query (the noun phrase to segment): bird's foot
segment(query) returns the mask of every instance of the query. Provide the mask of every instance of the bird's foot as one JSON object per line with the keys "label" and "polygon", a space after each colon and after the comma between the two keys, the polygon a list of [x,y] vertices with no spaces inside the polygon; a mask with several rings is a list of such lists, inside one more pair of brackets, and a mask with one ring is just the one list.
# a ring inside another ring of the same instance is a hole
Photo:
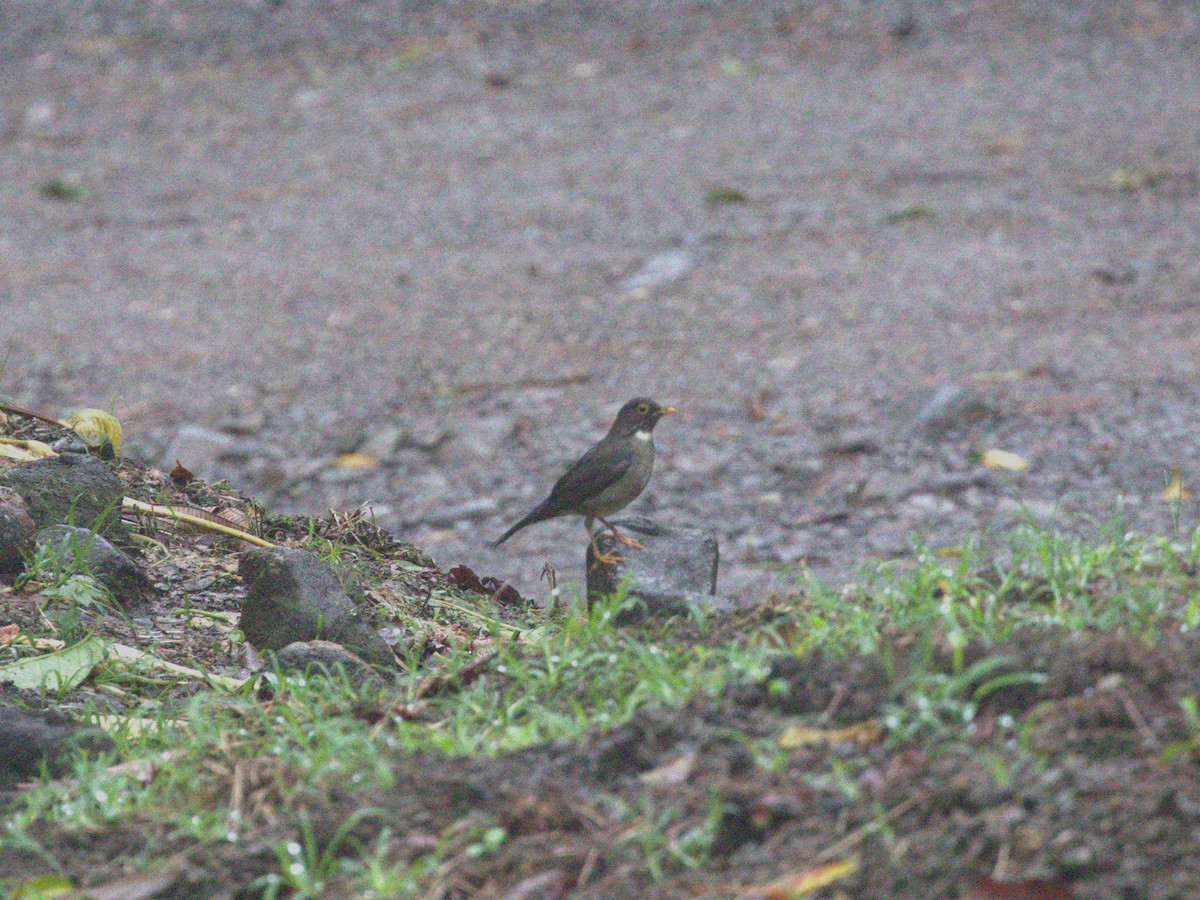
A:
{"label": "bird's foot", "polygon": [[602,566],[613,566],[620,562],[624,561],[625,557],[618,555],[614,549],[603,553],[593,544],[594,549],[592,563],[589,567],[589,571],[593,571]]}
{"label": "bird's foot", "polygon": [[633,549],[645,549],[644,545],[635,539],[626,536],[614,529],[613,529],[611,533],[616,540],[622,544]]}

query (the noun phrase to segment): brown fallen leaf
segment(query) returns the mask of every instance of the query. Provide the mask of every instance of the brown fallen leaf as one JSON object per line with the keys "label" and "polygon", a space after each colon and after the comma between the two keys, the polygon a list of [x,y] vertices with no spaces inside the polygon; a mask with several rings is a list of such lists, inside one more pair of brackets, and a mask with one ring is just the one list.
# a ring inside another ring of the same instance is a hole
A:
{"label": "brown fallen leaf", "polygon": [[447,577],[454,586],[461,590],[482,594],[498,604],[507,606],[526,605],[526,601],[513,586],[492,576],[479,577],[470,567],[459,565],[447,570]]}
{"label": "brown fallen leaf", "polygon": [[182,488],[196,479],[193,472],[188,469],[177,459],[176,464],[169,476],[176,487]]}

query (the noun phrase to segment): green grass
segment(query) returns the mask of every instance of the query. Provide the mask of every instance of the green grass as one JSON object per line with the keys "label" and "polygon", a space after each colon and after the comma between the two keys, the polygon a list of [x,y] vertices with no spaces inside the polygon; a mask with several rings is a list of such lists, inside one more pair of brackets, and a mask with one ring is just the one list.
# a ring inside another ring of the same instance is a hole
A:
{"label": "green grass", "polygon": [[[965,650],[973,641],[999,641],[1025,628],[1124,629],[1136,634],[1193,627],[1200,618],[1194,574],[1200,559],[1200,534],[1186,544],[1116,535],[1093,542],[1023,527],[996,549],[972,542],[949,553],[918,546],[908,568],[883,565],[864,571],[855,588],[841,590],[804,578],[795,597],[730,640],[707,641],[704,620],[617,630],[611,624],[621,598],[588,612],[579,608],[519,633],[484,609],[496,656],[474,670],[480,655],[464,646],[439,654],[400,680],[373,706],[339,680],[269,673],[232,695],[203,690],[180,708],[151,703],[162,689],[113,672],[98,675],[127,692],[148,691],[136,714],[156,719],[159,727],[115,733],[115,755],[79,761],[73,776],[22,793],[0,830],[0,845],[32,849],[56,872],[55,848],[41,837],[56,827],[77,831],[131,823],[145,824],[148,859],[186,840],[213,844],[267,838],[278,866],[258,887],[265,896],[320,897],[332,888],[365,898],[413,896],[438,873],[441,859],[452,853],[493,853],[509,839],[498,824],[481,820],[442,834],[438,846],[407,860],[394,856],[386,828],[375,842],[339,859],[344,834],[317,840],[307,822],[308,808],[339,792],[388,789],[396,779],[390,763],[396,751],[432,751],[465,756],[492,755],[621,725],[642,708],[678,707],[698,698],[717,698],[731,683],[762,680],[778,652],[876,653],[885,649],[888,635],[908,633],[929,653],[951,651],[954,663],[949,672],[918,667],[896,681],[886,720],[894,742],[960,739],[978,704],[996,689],[1037,679],[1037,673],[1012,672],[998,655],[966,663]],[[622,812],[630,824],[626,840],[654,879],[666,865],[691,867],[704,863],[720,809],[705,824],[674,832],[678,810],[649,799]],[[150,760],[158,774],[148,781],[138,771],[111,768],[113,760]],[[423,691],[434,673],[454,687],[437,692]],[[234,798],[230,785],[240,780],[250,792]]]}
{"label": "green grass", "polygon": [[[1019,628],[1057,626],[1072,630],[1120,628],[1143,634],[1161,627],[1194,627],[1200,619],[1193,574],[1200,563],[1200,531],[1186,544],[1119,534],[1093,542],[1026,526],[1012,531],[1004,547],[994,548],[977,541],[940,551],[921,544],[914,548],[913,564],[907,570],[888,563],[865,570],[853,588],[838,592],[813,580],[804,584],[804,646],[875,652],[887,630],[910,630],[959,647],[974,639],[1001,641]],[[1181,593],[1189,598],[1181,606]]]}

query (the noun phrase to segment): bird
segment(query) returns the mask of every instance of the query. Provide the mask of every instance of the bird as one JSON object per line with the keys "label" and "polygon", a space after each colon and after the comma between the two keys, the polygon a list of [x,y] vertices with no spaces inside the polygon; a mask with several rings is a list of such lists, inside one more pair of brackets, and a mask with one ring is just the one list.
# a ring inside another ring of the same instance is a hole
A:
{"label": "bird", "polygon": [[622,545],[642,550],[639,542],[623,534],[605,519],[627,506],[642,493],[652,474],[655,451],[652,436],[653,429],[662,417],[677,412],[673,407],[665,407],[648,398],[636,397],[623,405],[606,436],[592,447],[555,483],[548,497],[504,533],[492,545],[498,547],[514,534],[529,525],[566,515],[582,515],[596,563],[611,565],[624,559],[612,552],[601,554],[595,544],[596,534],[592,530],[593,520],[599,520]]}

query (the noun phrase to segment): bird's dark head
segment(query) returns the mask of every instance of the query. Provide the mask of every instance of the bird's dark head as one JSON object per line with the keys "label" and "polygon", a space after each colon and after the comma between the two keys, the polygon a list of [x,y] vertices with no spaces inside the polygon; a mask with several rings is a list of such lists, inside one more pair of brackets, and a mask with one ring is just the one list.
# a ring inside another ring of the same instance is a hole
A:
{"label": "bird's dark head", "polygon": [[610,434],[631,435],[641,432],[648,436],[662,416],[677,412],[673,407],[664,407],[649,398],[634,398],[622,406],[610,430]]}

